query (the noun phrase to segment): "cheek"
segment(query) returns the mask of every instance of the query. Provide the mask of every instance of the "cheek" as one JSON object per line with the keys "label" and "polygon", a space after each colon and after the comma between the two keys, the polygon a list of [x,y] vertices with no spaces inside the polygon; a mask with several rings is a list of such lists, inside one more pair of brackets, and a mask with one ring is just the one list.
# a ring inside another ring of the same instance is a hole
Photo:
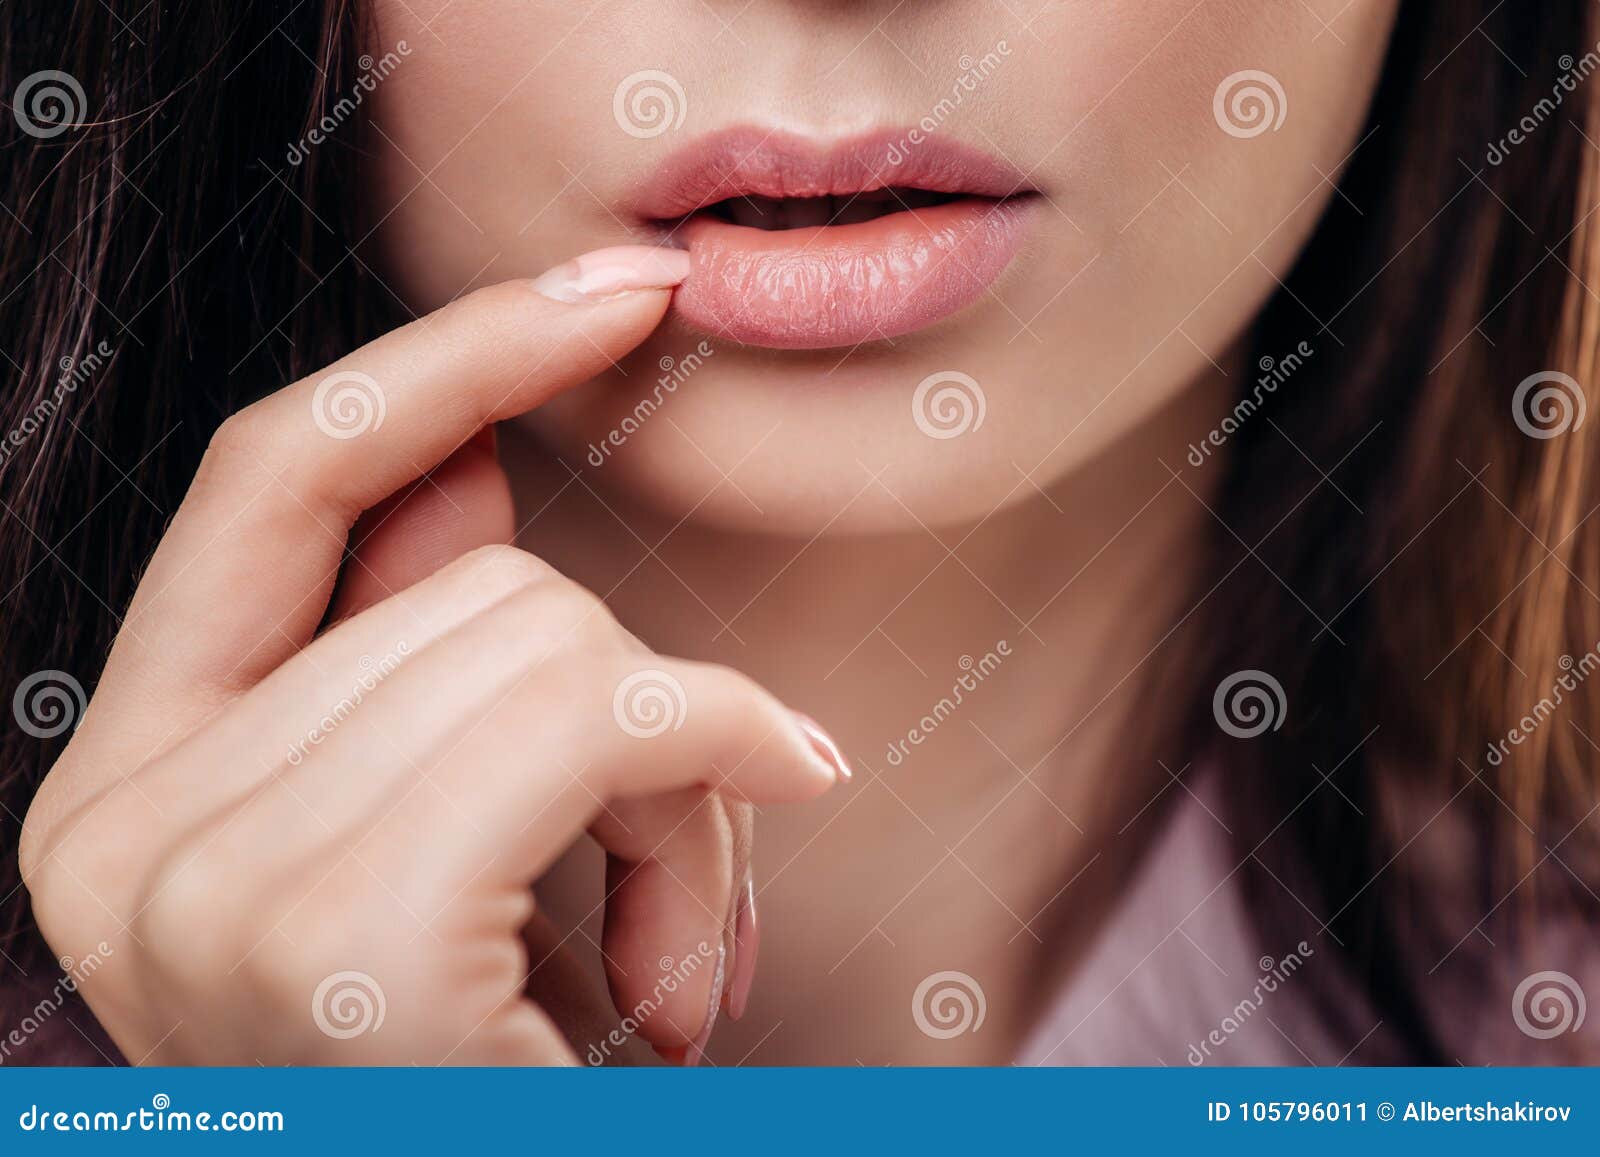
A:
{"label": "cheek", "polygon": [[[1038,364],[1069,369],[1038,416],[1054,428],[1051,447],[1070,429],[1069,443],[1052,450],[1044,473],[1062,475],[1145,419],[1198,378],[1222,364],[1289,271],[1332,197],[1341,167],[1357,147],[1388,44],[1397,0],[1329,4],[1244,0],[1206,4],[1143,0],[1066,11],[1040,34],[1064,47],[1059,99],[1038,108],[1048,119],[1036,132],[1041,165],[1058,188],[1056,227],[1043,240],[1053,246],[1057,272],[1018,282],[1006,302],[1050,348]],[[1321,343],[1320,323],[1308,316],[1306,337]],[[1037,91],[1047,80],[1038,73],[1024,79]]]}
{"label": "cheek", "polygon": [[[611,111],[611,75],[639,50],[609,31],[590,5],[542,0],[376,0],[372,36],[379,46],[405,41],[413,48],[405,64],[379,86],[368,101],[366,209],[375,223],[373,243],[386,280],[411,311],[425,313],[471,288],[541,271],[586,249],[617,242],[618,226],[598,192],[606,175],[628,159],[630,139],[616,128]],[[638,21],[642,36],[660,17]]]}

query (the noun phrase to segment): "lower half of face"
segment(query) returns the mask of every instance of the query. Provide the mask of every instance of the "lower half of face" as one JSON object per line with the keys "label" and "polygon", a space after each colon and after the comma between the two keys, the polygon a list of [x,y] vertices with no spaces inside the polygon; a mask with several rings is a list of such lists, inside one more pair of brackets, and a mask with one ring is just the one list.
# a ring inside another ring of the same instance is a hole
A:
{"label": "lower half of face", "polygon": [[533,274],[579,253],[620,243],[686,247],[694,267],[662,329],[610,373],[522,419],[592,487],[711,524],[802,535],[971,522],[1057,483],[1105,452],[1221,365],[1307,240],[1360,133],[1394,18],[1395,0],[942,0],[936,3],[656,0],[374,0],[373,38],[360,82],[374,160],[368,194],[381,276],[413,312],[425,312],[476,286]]}

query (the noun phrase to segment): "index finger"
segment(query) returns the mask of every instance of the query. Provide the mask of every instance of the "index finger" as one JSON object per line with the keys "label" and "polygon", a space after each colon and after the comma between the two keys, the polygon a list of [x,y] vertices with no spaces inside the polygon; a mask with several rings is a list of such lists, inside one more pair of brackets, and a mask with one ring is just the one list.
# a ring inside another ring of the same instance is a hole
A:
{"label": "index finger", "polygon": [[361,513],[442,462],[484,426],[522,413],[605,370],[654,330],[688,269],[687,255],[675,250],[625,246],[587,254],[540,277],[483,288],[364,347],[317,374],[289,386],[227,419],[212,441],[194,482],[138,589],[102,681],[138,679],[142,695],[183,696],[208,703],[252,685],[310,639],[322,619],[353,525]]}

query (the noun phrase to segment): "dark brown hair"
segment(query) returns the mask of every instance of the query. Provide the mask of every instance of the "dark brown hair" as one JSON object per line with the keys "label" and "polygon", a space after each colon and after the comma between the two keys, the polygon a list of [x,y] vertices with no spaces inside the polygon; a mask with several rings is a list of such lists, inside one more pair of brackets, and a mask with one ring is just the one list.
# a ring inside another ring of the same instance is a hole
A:
{"label": "dark brown hair", "polygon": [[[1600,10],[1587,0],[1547,0],[1536,15],[1487,0],[1407,0],[1367,127],[1318,234],[1256,326],[1251,363],[1310,345],[1317,351],[1235,434],[1212,468],[1225,470],[1211,570],[1200,577],[1199,640],[1176,670],[1176,701],[1194,706],[1165,740],[1184,762],[1222,766],[1247,888],[1269,944],[1282,914],[1315,913],[1344,969],[1415,1061],[1454,1059],[1422,995],[1437,953],[1483,969],[1473,931],[1526,939],[1546,904],[1595,908],[1600,699],[1580,692],[1491,765],[1487,756],[1576,658],[1600,645],[1600,529],[1589,518],[1597,454],[1594,422],[1549,438],[1529,436],[1512,408],[1522,381],[1551,370],[1593,387],[1600,314],[1600,236],[1589,215],[1600,192],[1600,82],[1583,71],[1600,41]],[[263,391],[326,364],[371,335],[360,303],[378,300],[360,259],[358,134],[349,125],[296,163],[287,153],[353,78],[360,49],[355,2],[108,5],[12,0],[0,12],[0,91],[14,96],[30,77],[56,69],[82,82],[81,126],[38,136],[9,116],[0,186],[0,425],[30,432],[0,460],[0,693],[42,670],[65,671],[90,691],[140,572],[218,420]],[[27,803],[67,736],[41,739],[8,726],[0,751],[5,951],[20,962],[44,958],[18,880],[14,848]],[[1239,671],[1267,672],[1284,690],[1282,726],[1245,740],[1218,729],[1212,691]],[[1528,118],[1534,126],[1491,164],[1490,148]]]}
{"label": "dark brown hair", "polygon": [[18,0],[0,11],[0,89],[13,103],[0,123],[5,159],[0,179],[0,428],[12,432],[0,459],[0,662],[8,708],[0,748],[0,890],[5,951],[21,964],[40,957],[20,885],[15,850],[28,800],[71,733],[41,739],[16,728],[10,697],[36,671],[59,671],[91,691],[143,567],[186,488],[211,432],[224,416],[263,392],[333,360],[367,335],[362,303],[372,300],[360,258],[352,188],[356,146],[342,136],[291,164],[287,148],[324,117],[330,93],[345,92],[356,69],[358,18],[350,0],[294,4],[185,2],[127,6]]}
{"label": "dark brown hair", "polygon": [[[1515,1032],[1511,1005],[1517,981],[1538,968],[1577,971],[1596,960],[1600,911],[1600,689],[1580,686],[1600,657],[1600,524],[1596,524],[1597,426],[1582,422],[1600,348],[1600,147],[1600,10],[1580,0],[1560,0],[1530,12],[1487,3],[1405,3],[1365,132],[1313,241],[1255,328],[1250,363],[1265,366],[1307,342],[1314,351],[1229,443],[1211,569],[1196,590],[1216,589],[1183,678],[1192,714],[1178,740],[1181,758],[1220,766],[1246,892],[1267,947],[1295,944],[1309,916],[1365,1001],[1357,1005],[1323,985],[1324,1013],[1352,1048],[1382,1019],[1386,1032],[1354,1059],[1471,1062],[1461,1042],[1486,1035],[1458,1004],[1441,1015],[1441,989]],[[1267,672],[1284,688],[1277,729],[1238,739],[1220,727],[1212,691],[1241,670]],[[1554,961],[1539,952],[1576,927],[1581,945]]]}

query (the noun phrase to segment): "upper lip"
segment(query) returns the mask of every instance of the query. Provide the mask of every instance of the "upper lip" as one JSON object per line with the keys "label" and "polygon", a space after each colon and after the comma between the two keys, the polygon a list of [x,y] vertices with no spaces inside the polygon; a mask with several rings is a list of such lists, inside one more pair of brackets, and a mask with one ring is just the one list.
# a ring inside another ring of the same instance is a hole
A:
{"label": "upper lip", "polygon": [[891,187],[924,189],[931,192],[999,199],[1032,191],[1023,172],[992,154],[962,143],[911,129],[882,129],[832,142],[782,131],[745,125],[704,136],[671,155],[639,190],[633,207],[642,219],[674,221],[720,201],[738,197],[797,198],[850,195]]}

